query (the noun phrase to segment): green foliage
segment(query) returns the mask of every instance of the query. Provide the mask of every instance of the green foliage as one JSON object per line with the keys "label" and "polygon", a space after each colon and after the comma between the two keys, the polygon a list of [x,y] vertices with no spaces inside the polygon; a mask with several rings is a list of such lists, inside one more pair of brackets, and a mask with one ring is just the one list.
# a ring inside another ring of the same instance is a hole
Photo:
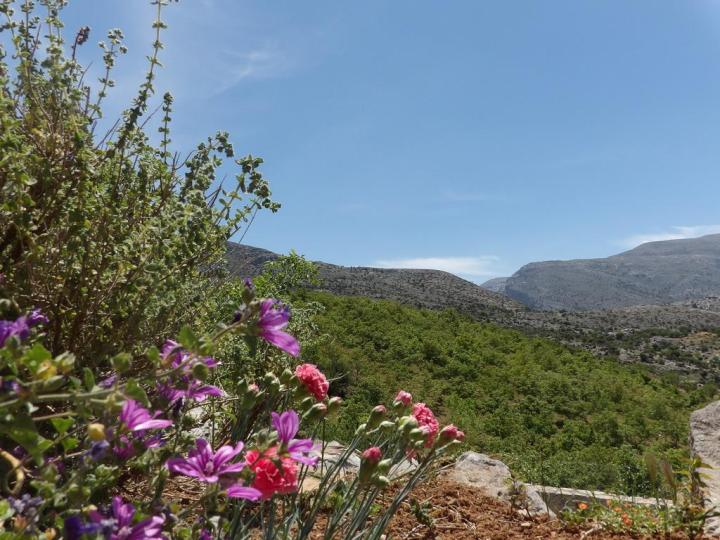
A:
{"label": "green foliage", "polygon": [[663,460],[659,461],[653,454],[646,454],[646,460],[651,482],[651,493],[656,502],[652,505],[639,505],[627,500],[619,501],[609,501],[605,504],[601,504],[597,501],[579,504],[574,508],[566,508],[559,517],[568,525],[581,526],[592,524],[597,528],[604,530],[635,535],[669,537],[672,531],[682,531],[689,540],[702,537],[705,524],[708,519],[719,515],[716,509],[708,506],[703,494],[706,487],[701,469],[709,467],[697,458],[688,458],[681,460],[683,466],[681,470],[673,469],[669,462]]}
{"label": "green foliage", "polygon": [[306,348],[305,353],[316,359],[333,381],[333,391],[347,400],[346,415],[334,424],[332,436],[347,440],[361,411],[401,389],[423,396],[429,405],[448,421],[463,427],[469,447],[499,455],[526,480],[538,483],[634,493],[649,492],[649,479],[642,455],[650,449],[676,462],[685,454],[689,411],[699,402],[709,399],[702,389],[688,391],[641,368],[594,357],[590,353],[573,351],[545,339],[529,338],[517,332],[475,322],[452,311],[419,310],[390,302],[303,292],[298,299],[320,301],[327,309],[316,318],[320,330],[330,337]]}
{"label": "green foliage", "polygon": [[[154,144],[148,109],[155,91],[153,84],[161,50],[160,31],[165,26],[160,17],[165,0],[157,1],[156,35],[146,77],[133,103],[107,133],[97,133],[103,100],[114,85],[111,75],[117,58],[125,53],[120,30],[110,30],[107,44],[101,44],[106,69],[96,93],[84,79],[87,70],[75,60],[76,49],[87,41],[89,29],[83,27],[69,43],[64,41],[59,13],[65,2],[58,0],[18,3],[4,0],[0,2],[0,31],[13,50],[0,52],[0,269],[9,292],[24,309],[40,306],[52,321],[50,351],[73,350],[86,364],[95,365],[100,359],[125,348],[155,342],[195,316],[192,306],[198,304],[213,283],[214,269],[225,252],[225,242],[259,209],[277,210],[279,205],[271,200],[269,188],[258,169],[263,160],[249,156],[237,159],[227,133],[219,132],[198,145],[186,158],[170,150],[171,94],[164,94],[161,104],[163,115],[158,127],[160,143]],[[217,186],[216,171],[227,160],[234,160],[239,171],[230,190]]]}
{"label": "green foliage", "polygon": [[[305,346],[312,344],[320,335],[314,318],[324,309],[320,303],[293,298],[293,293],[302,287],[318,283],[317,266],[292,250],[288,255],[282,256],[265,264],[262,274],[253,279],[253,287],[259,296],[275,298],[288,306],[292,314],[288,330],[293,335]],[[281,371],[286,368],[294,366],[292,360],[264,342],[258,342],[255,347],[249,347],[246,340],[231,336],[224,341],[217,352],[217,357],[223,363],[219,374],[226,386],[232,388],[236,381],[245,378],[259,378],[269,371]],[[210,294],[204,302],[198,325],[208,330],[212,329],[217,320],[231,320],[235,311],[241,305],[248,285],[243,279],[231,279],[225,281]]]}

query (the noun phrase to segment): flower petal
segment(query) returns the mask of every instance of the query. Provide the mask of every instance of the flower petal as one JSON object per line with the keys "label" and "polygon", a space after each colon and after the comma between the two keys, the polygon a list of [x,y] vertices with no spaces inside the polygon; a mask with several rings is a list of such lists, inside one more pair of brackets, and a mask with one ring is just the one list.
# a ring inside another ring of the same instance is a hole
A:
{"label": "flower petal", "polygon": [[132,432],[150,429],[162,429],[173,425],[173,422],[169,420],[157,419],[152,419],[138,424],[131,428]]}
{"label": "flower petal", "polygon": [[231,498],[240,498],[252,501],[256,501],[260,499],[262,495],[260,491],[254,488],[240,485],[241,484],[236,484],[229,487],[226,492],[226,495]]}
{"label": "flower petal", "polygon": [[300,345],[296,338],[285,332],[270,328],[266,329],[262,329],[258,335],[270,343],[283,350],[292,356],[297,357],[300,353]]}

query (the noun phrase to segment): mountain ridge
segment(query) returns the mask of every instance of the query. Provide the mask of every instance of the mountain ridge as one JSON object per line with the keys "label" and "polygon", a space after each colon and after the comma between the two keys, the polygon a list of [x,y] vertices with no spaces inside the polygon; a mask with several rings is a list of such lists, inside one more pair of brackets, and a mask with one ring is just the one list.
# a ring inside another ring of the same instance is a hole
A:
{"label": "mountain ridge", "polygon": [[579,311],[618,308],[642,305],[664,305],[720,295],[720,233],[691,239],[681,239],[649,242],[618,254],[603,258],[532,262],[522,267],[505,281],[504,294],[534,309],[547,310],[568,310]]}
{"label": "mountain ridge", "polygon": [[[477,320],[515,329],[530,335],[549,337],[572,347],[584,348],[596,354],[613,356],[628,362],[641,362],[661,371],[677,371],[702,377],[716,377],[720,346],[720,296],[678,302],[666,305],[644,305],[598,310],[574,311],[552,311],[534,310],[514,300],[448,273],[435,270],[416,270],[349,267],[317,262],[321,283],[317,289],[343,296],[356,296],[395,301],[415,307],[434,309],[453,309]],[[261,273],[266,262],[276,259],[279,255],[265,249],[232,243],[228,244],[227,261],[229,273],[237,277],[252,277]]]}

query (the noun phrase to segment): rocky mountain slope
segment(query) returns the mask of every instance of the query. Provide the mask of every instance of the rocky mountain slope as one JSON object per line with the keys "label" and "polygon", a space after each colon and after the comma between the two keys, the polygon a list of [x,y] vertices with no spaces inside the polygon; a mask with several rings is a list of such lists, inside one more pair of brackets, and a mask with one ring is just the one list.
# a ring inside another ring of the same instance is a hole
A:
{"label": "rocky mountain slope", "polygon": [[[335,294],[393,300],[409,305],[433,309],[455,309],[478,320],[520,330],[528,334],[550,337],[569,345],[585,348],[602,355],[611,355],[630,362],[644,362],[658,369],[715,377],[720,363],[720,338],[714,331],[720,328],[720,301],[718,297],[684,301],[666,305],[646,305],[584,311],[553,311],[533,310],[514,300],[448,273],[432,270],[385,269],[359,267],[346,267],[318,262],[321,283],[319,288]],[[252,277],[262,272],[263,265],[279,255],[267,250],[228,242],[227,262],[230,273],[238,277]]]}
{"label": "rocky mountain slope", "polygon": [[[517,302],[503,295],[489,291],[473,283],[446,272],[436,270],[390,269],[363,267],[346,267],[316,261],[321,281],[320,288],[336,294],[395,300],[413,306],[434,309],[455,308],[481,318],[497,317],[502,313],[512,313],[527,309]],[[230,272],[237,276],[253,276],[260,273],[264,263],[278,256],[267,250],[230,242],[228,246],[228,263]]]}
{"label": "rocky mountain slope", "polygon": [[720,233],[698,238],[652,242],[641,245],[631,250],[607,258],[560,261],[535,262],[524,266],[504,282],[504,294],[534,309],[551,310],[586,310],[616,308],[640,305],[660,305],[720,295]]}

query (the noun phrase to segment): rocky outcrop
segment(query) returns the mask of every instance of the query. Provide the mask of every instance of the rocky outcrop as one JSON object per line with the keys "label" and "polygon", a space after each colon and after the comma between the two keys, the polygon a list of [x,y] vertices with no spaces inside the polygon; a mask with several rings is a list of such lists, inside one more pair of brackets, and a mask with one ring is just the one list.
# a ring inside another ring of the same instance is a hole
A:
{"label": "rocky outcrop", "polygon": [[[703,469],[704,479],[707,487],[705,493],[708,507],[720,508],[720,401],[716,401],[707,406],[692,413],[690,423],[691,450],[693,454],[701,459],[703,463],[707,464],[710,468]],[[720,535],[720,518],[716,517],[710,519],[706,524],[706,533],[713,535]]]}
{"label": "rocky outcrop", "polygon": [[533,487],[514,480],[509,468],[502,462],[480,453],[469,451],[460,456],[448,474],[449,479],[456,482],[472,486],[482,491],[487,495],[512,503],[522,510],[526,510],[532,515],[554,513],[547,506],[537,490]]}

